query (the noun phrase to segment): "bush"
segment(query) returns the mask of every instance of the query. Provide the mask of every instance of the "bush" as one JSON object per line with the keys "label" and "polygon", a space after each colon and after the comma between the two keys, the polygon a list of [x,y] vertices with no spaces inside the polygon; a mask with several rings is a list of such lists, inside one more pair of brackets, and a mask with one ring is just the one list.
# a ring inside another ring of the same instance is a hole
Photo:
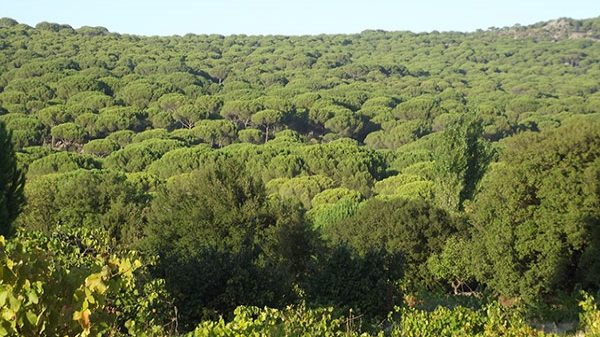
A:
{"label": "bush", "polygon": [[126,327],[134,327],[137,320],[141,329],[160,334],[162,321],[154,313],[165,295],[159,280],[145,283],[144,269],[141,262],[134,252],[116,256],[112,253],[107,238],[93,231],[80,230],[58,230],[49,236],[35,232],[23,233],[7,243],[0,235],[0,335],[27,336],[64,336],[113,335],[136,331]]}
{"label": "bush", "polygon": [[579,303],[582,310],[580,314],[580,327],[585,330],[586,336],[591,336],[593,337],[600,336],[600,311],[597,304],[596,300],[592,296],[585,292],[582,292],[583,300]]}
{"label": "bush", "polygon": [[342,318],[333,317],[331,308],[323,309],[308,309],[304,306],[290,307],[283,310],[265,308],[261,309],[256,307],[238,307],[234,312],[234,317],[232,321],[226,322],[222,319],[216,321],[206,321],[202,323],[192,332],[185,337],[198,337],[209,336],[214,337],[229,336],[292,337],[299,336],[358,336],[358,334],[346,331],[346,321]]}

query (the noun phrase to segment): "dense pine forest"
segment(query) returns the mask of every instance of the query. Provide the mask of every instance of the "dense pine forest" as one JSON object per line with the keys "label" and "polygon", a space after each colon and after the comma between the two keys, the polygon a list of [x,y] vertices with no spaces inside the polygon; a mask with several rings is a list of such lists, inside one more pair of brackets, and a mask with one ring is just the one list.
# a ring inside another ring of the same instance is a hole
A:
{"label": "dense pine forest", "polygon": [[600,312],[596,303],[600,288],[600,18],[577,20],[564,18],[532,25],[488,29],[471,33],[451,32],[412,33],[369,30],[359,34],[302,36],[197,35],[150,37],[113,33],[104,28],[42,22],[33,27],[2,17],[0,29],[0,336],[548,336],[554,333],[600,335]]}

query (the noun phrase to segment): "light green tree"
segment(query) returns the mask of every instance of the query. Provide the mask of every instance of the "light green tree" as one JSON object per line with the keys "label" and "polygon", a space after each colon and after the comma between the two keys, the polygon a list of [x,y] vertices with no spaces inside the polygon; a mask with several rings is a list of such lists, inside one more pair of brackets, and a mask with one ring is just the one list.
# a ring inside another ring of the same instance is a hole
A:
{"label": "light green tree", "polygon": [[434,191],[437,204],[448,211],[462,211],[465,200],[471,199],[476,187],[492,157],[492,152],[486,142],[481,138],[482,132],[481,123],[472,116],[464,116],[451,123],[445,131],[437,146],[434,157],[435,186]]}

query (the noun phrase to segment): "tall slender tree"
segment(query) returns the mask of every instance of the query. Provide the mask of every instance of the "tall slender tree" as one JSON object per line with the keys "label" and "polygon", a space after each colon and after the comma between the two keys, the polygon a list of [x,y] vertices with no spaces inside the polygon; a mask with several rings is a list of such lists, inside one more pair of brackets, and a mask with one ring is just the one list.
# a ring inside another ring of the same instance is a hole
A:
{"label": "tall slender tree", "polygon": [[445,131],[435,154],[435,194],[438,206],[450,211],[461,211],[465,200],[471,199],[477,184],[483,175],[492,157],[493,153],[482,138],[483,129],[480,121],[473,117],[465,115],[451,123]]}
{"label": "tall slender tree", "polygon": [[0,235],[9,236],[14,230],[12,226],[14,220],[19,213],[24,202],[23,188],[25,179],[24,175],[17,167],[16,155],[11,140],[11,134],[6,128],[4,124],[0,122]]}

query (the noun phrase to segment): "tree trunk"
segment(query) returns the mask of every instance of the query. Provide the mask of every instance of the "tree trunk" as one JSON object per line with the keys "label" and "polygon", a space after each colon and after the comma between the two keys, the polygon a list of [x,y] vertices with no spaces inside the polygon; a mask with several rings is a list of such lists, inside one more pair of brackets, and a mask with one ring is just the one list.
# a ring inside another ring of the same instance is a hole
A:
{"label": "tree trunk", "polygon": [[264,143],[266,143],[268,140],[269,132],[269,128],[268,124],[265,128],[265,139]]}
{"label": "tree trunk", "polygon": [[459,280],[456,280],[452,281],[451,285],[453,289],[454,293],[454,295],[458,295],[459,293],[459,289],[462,288],[463,282]]}

